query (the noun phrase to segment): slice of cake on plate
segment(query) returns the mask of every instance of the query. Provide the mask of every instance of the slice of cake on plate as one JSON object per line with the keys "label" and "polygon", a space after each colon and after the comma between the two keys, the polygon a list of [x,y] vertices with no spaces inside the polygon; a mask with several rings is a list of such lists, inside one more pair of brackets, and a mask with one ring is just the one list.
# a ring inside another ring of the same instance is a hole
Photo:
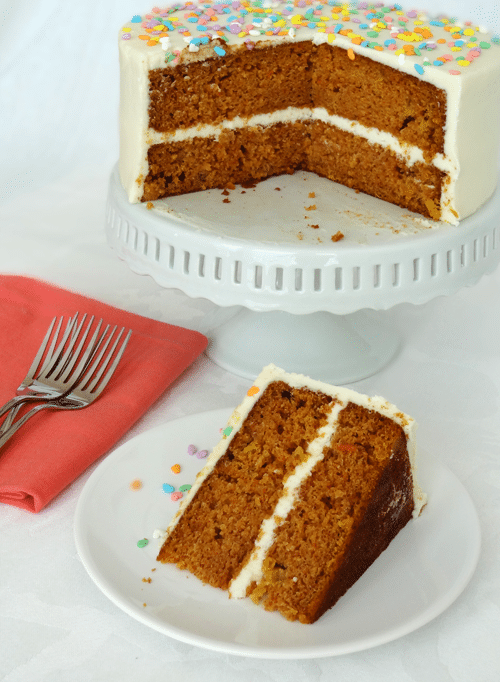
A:
{"label": "slice of cake on plate", "polygon": [[204,582],[227,591],[232,598],[248,597],[268,610],[280,612],[285,618],[312,624],[356,582],[412,517],[417,517],[427,500],[415,481],[415,421],[381,398],[362,395],[348,389],[325,384],[269,365],[263,370],[223,430],[221,438],[169,526],[157,560],[188,570]]}

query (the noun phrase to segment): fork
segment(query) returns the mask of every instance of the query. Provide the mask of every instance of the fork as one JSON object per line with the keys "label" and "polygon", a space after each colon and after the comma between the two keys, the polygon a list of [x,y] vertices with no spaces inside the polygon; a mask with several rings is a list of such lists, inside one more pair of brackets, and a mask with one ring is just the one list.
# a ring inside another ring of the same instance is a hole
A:
{"label": "fork", "polygon": [[[124,352],[132,332],[129,330],[117,351],[118,344],[126,328],[122,328],[116,337],[111,348],[105,358],[104,355],[117,329],[115,325],[96,358],[97,348],[91,360],[84,369],[76,383],[64,394],[44,402],[34,407],[16,421],[0,437],[0,448],[31,418],[43,409],[51,409],[70,410],[81,409],[90,405],[100,396],[112,377]],[[105,332],[101,337],[99,343],[103,340]]]}
{"label": "fork", "polygon": [[66,392],[79,377],[95,351],[97,344],[97,338],[102,322],[100,321],[89,344],[83,353],[75,370],[75,365],[84,345],[94,319],[93,315],[77,345],[80,334],[87,315],[84,315],[79,325],[77,325],[78,311],[73,318],[69,318],[64,334],[56,347],[64,317],[61,317],[41,368],[38,370],[45,352],[57,318],[53,319],[39,349],[25,378],[16,391],[17,395],[0,408],[0,416],[10,411],[0,429],[0,435],[8,430],[21,406],[26,402],[50,400]]}

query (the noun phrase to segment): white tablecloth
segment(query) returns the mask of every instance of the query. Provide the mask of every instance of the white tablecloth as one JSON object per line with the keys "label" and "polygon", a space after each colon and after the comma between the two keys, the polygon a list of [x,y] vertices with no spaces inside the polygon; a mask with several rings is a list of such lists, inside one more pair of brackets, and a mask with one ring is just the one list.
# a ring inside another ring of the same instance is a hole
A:
{"label": "white tablecloth", "polygon": [[[500,672],[500,269],[472,287],[420,306],[401,304],[383,314],[405,339],[400,354],[379,374],[352,385],[358,391],[383,395],[418,419],[420,445],[441,459],[465,486],[476,505],[484,538],[479,566],[466,590],[450,608],[432,622],[399,640],[360,653],[314,660],[284,661],[237,657],[195,647],[170,639],[127,616],[103,595],[88,576],[75,550],[72,525],[77,500],[93,466],[37,516],[3,504],[0,509],[0,678],[6,682],[42,682],[186,679],[249,682],[337,680],[359,682],[499,682]],[[107,245],[104,232],[104,213],[108,176],[117,157],[118,71],[115,38],[120,23],[143,8],[131,0],[75,3],[51,0],[35,3],[19,2],[3,10],[6,20],[0,39],[2,54],[0,89],[2,100],[1,153],[0,272],[33,275],[142,315],[204,331],[207,317],[216,307],[205,299],[191,299],[178,290],[161,289],[148,277],[136,276]],[[176,417],[237,404],[249,382],[222,370],[203,355],[174,384],[123,440]]]}

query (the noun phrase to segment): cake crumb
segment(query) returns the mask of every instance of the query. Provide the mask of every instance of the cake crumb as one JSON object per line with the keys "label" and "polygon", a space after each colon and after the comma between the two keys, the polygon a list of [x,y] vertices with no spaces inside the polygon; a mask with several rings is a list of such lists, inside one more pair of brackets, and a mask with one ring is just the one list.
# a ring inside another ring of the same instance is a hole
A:
{"label": "cake crumb", "polygon": [[312,210],[316,210],[316,208],[317,208],[315,204],[312,205],[304,208],[308,211]]}
{"label": "cake crumb", "polygon": [[142,580],[142,582],[147,583],[151,583],[152,581],[151,577],[145,578],[147,577],[143,577]]}
{"label": "cake crumb", "polygon": [[336,231],[338,232],[334,235],[332,235],[331,239],[333,242],[337,242],[343,239],[344,238],[344,234],[340,231]]}
{"label": "cake crumb", "polygon": [[316,194],[315,196],[315,192],[311,192],[308,194],[308,198],[315,198]]}
{"label": "cake crumb", "polygon": [[309,226],[313,229],[319,229],[319,224],[312,224]]}
{"label": "cake crumb", "polygon": [[229,199],[227,198],[226,197],[223,201],[223,203],[229,204],[230,203],[231,203]]}
{"label": "cake crumb", "polygon": [[149,211],[150,210],[154,208],[154,204],[151,202],[147,202],[146,207]]}

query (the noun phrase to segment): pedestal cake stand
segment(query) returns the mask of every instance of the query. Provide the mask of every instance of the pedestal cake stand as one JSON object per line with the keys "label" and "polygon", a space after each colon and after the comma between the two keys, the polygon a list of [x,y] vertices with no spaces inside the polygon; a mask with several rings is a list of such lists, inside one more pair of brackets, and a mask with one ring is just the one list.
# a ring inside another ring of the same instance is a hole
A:
{"label": "pedestal cake stand", "polygon": [[110,180],[106,220],[107,241],[135,273],[149,275],[162,287],[179,289],[192,297],[204,297],[221,307],[207,331],[210,340],[207,353],[215,363],[238,375],[253,379],[265,364],[273,362],[289,371],[295,371],[336,384],[353,382],[374,374],[392,359],[401,344],[398,336],[385,322],[383,311],[402,302],[421,304],[441,295],[451,295],[464,286],[474,285],[482,276],[494,270],[500,258],[500,189],[479,211],[456,226],[432,222],[412,213],[305,172],[275,177],[248,188],[238,187],[230,191],[210,190],[149,203],[129,204],[115,167]]}

